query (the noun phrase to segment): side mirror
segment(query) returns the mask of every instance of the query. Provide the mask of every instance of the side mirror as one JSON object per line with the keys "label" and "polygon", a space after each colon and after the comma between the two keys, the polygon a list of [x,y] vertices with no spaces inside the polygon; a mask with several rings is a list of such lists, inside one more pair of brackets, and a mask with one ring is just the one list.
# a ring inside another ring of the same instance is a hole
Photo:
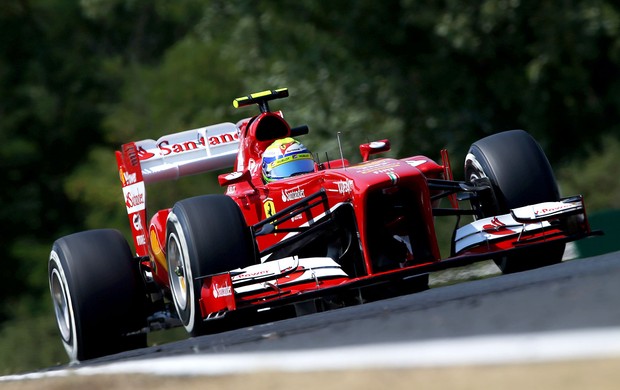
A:
{"label": "side mirror", "polygon": [[251,175],[249,169],[243,172],[239,171],[231,172],[233,173],[222,174],[218,176],[218,181],[221,187],[242,182],[251,182]]}
{"label": "side mirror", "polygon": [[361,144],[359,148],[360,148],[360,153],[364,162],[368,161],[369,157],[372,155],[377,154],[382,152],[386,152],[391,150],[391,145],[389,139],[382,139],[384,140],[370,142],[370,143]]}

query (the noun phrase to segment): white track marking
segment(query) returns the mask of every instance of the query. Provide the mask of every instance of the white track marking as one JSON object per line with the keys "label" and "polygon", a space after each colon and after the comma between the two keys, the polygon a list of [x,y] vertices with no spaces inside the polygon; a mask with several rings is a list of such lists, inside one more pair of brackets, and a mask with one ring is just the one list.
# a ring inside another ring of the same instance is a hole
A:
{"label": "white track marking", "polygon": [[506,335],[480,336],[422,341],[415,341],[319,349],[241,353],[209,353],[118,362],[86,367],[77,366],[60,370],[0,377],[0,382],[77,375],[98,375],[131,374],[188,376],[209,375],[229,375],[268,371],[275,372],[331,371],[350,369],[375,369],[437,367],[512,364],[533,363],[599,358],[620,358],[620,328],[601,328],[580,330]]}

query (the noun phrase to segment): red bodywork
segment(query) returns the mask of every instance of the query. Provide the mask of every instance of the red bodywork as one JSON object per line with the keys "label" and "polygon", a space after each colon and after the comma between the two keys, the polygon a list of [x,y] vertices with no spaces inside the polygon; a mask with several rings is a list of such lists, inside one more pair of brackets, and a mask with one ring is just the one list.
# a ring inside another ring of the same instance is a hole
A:
{"label": "red bodywork", "polygon": [[[227,157],[227,162],[234,162],[234,173],[219,176],[220,184],[226,187],[226,194],[238,204],[249,227],[257,225],[274,215],[314,196],[318,199],[316,205],[278,223],[274,233],[256,236],[258,250],[265,255],[268,250],[294,234],[295,229],[312,224],[339,208],[352,215],[351,229],[359,247],[360,267],[344,276],[292,283],[304,269],[292,269],[271,280],[273,288],[243,293],[235,292],[233,275],[229,273],[205,276],[201,293],[202,318],[209,319],[215,314],[255,305],[264,305],[288,297],[300,297],[307,293],[335,286],[363,284],[368,281],[385,279],[395,275],[420,275],[441,267],[442,262],[435,231],[434,211],[437,207],[437,197],[445,191],[428,183],[434,180],[453,180],[446,151],[442,152],[442,165],[427,157],[419,156],[397,159],[387,158],[367,159],[376,152],[389,150],[389,143],[386,139],[375,145],[365,144],[359,148],[364,162],[352,166],[343,158],[317,164],[314,172],[266,184],[261,179],[261,155],[275,139],[296,135],[280,112],[267,111],[222,130],[222,135],[208,137],[208,131],[194,141],[161,141],[153,144],[165,158],[181,152],[197,150],[207,146],[215,148],[238,142],[236,157]],[[145,161],[152,157],[153,151],[138,143],[128,143],[116,155],[137,256],[142,258],[142,265],[150,271],[156,284],[164,290],[170,288],[166,259],[166,223],[170,208],[153,213],[147,228],[145,183],[152,172],[144,168]],[[447,260],[456,263],[460,259],[465,263],[488,257],[490,252],[517,248],[524,239],[554,240],[567,238],[565,233],[551,229],[518,236],[511,235],[490,244],[469,247]],[[393,244],[399,251],[387,253],[381,251],[398,236],[411,244]],[[577,230],[584,234],[590,233],[585,218]],[[490,226],[488,230],[501,237],[501,226]],[[458,208],[455,194],[449,194],[452,208]],[[391,205],[395,211],[381,209],[384,205]],[[411,248],[413,239],[418,252]],[[219,163],[210,168],[223,168]],[[380,258],[389,258],[386,263]]]}

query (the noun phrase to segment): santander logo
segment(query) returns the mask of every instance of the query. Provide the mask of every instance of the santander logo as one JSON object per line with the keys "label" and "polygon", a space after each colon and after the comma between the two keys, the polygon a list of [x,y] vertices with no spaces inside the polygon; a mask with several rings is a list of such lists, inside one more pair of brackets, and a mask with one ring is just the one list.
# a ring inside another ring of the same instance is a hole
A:
{"label": "santander logo", "polygon": [[206,142],[204,136],[194,140],[188,140],[180,142],[174,142],[164,137],[159,139],[156,145],[157,149],[151,148],[148,150],[141,146],[138,149],[138,155],[140,160],[147,160],[157,155],[155,152],[161,156],[167,156],[173,154],[177,154],[197,149],[204,149],[207,141],[210,147],[222,146],[239,141],[239,134],[235,132],[207,137]]}
{"label": "santander logo", "polygon": [[537,210],[534,211],[534,215],[541,216],[549,214],[566,209],[574,207],[574,205],[570,204],[562,204],[564,205],[559,205],[554,207],[544,208]]}
{"label": "santander logo", "polygon": [[129,208],[139,206],[144,204],[145,202],[143,193],[134,193],[128,192],[126,195],[126,206]]}
{"label": "santander logo", "polygon": [[140,160],[146,160],[151,158],[155,156],[155,154],[151,152],[148,151],[142,147],[139,147],[137,153]]}
{"label": "santander logo", "polygon": [[125,204],[127,209],[128,215],[145,209],[146,207],[146,198],[144,182],[138,182],[138,183],[130,185],[123,187],[123,192],[125,200]]}
{"label": "santander logo", "polygon": [[212,290],[213,297],[216,298],[224,297],[228,296],[232,296],[232,288],[226,283],[222,286],[218,286],[218,285],[214,283]]}
{"label": "santander logo", "polygon": [[495,235],[505,235],[514,233],[513,231],[507,228],[505,224],[500,221],[497,217],[495,217],[491,220],[490,224],[483,225],[483,227],[484,231],[490,234]]}
{"label": "santander logo", "polygon": [[286,202],[304,198],[305,196],[305,190],[300,188],[301,187],[296,187],[296,188],[285,190],[283,190],[282,194],[282,198],[283,202]]}

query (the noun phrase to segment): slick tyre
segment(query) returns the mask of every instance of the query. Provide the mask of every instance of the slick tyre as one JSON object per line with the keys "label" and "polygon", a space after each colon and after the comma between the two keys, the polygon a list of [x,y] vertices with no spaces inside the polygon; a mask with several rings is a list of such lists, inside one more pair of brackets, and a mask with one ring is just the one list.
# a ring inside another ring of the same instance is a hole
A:
{"label": "slick tyre", "polygon": [[[522,130],[512,130],[488,136],[472,144],[465,160],[465,180],[470,182],[484,180],[490,182],[492,188],[491,195],[483,198],[472,207],[479,209],[484,217],[509,213],[511,209],[531,204],[552,201],[558,201],[560,197],[558,187],[551,167],[542,149],[532,136]],[[510,256],[493,259],[503,273],[512,273],[554,264],[561,262],[565,246],[564,242],[539,245]]]}
{"label": "slick tyre", "polygon": [[254,246],[250,231],[238,206],[232,199],[224,195],[206,195],[183,200],[175,204],[168,218],[167,225],[167,257],[170,285],[173,301],[178,314],[187,332],[192,336],[208,333],[209,329],[203,321],[199,302],[202,284],[201,277],[246,267],[255,263]]}
{"label": "slick tyre", "polygon": [[146,325],[146,296],[139,272],[138,264],[134,259],[127,243],[119,231],[113,230],[93,230],[74,234],[58,239],[53,245],[48,264],[49,283],[57,325],[61,335],[62,342],[71,361],[80,361],[146,346],[146,334],[140,332]]}

